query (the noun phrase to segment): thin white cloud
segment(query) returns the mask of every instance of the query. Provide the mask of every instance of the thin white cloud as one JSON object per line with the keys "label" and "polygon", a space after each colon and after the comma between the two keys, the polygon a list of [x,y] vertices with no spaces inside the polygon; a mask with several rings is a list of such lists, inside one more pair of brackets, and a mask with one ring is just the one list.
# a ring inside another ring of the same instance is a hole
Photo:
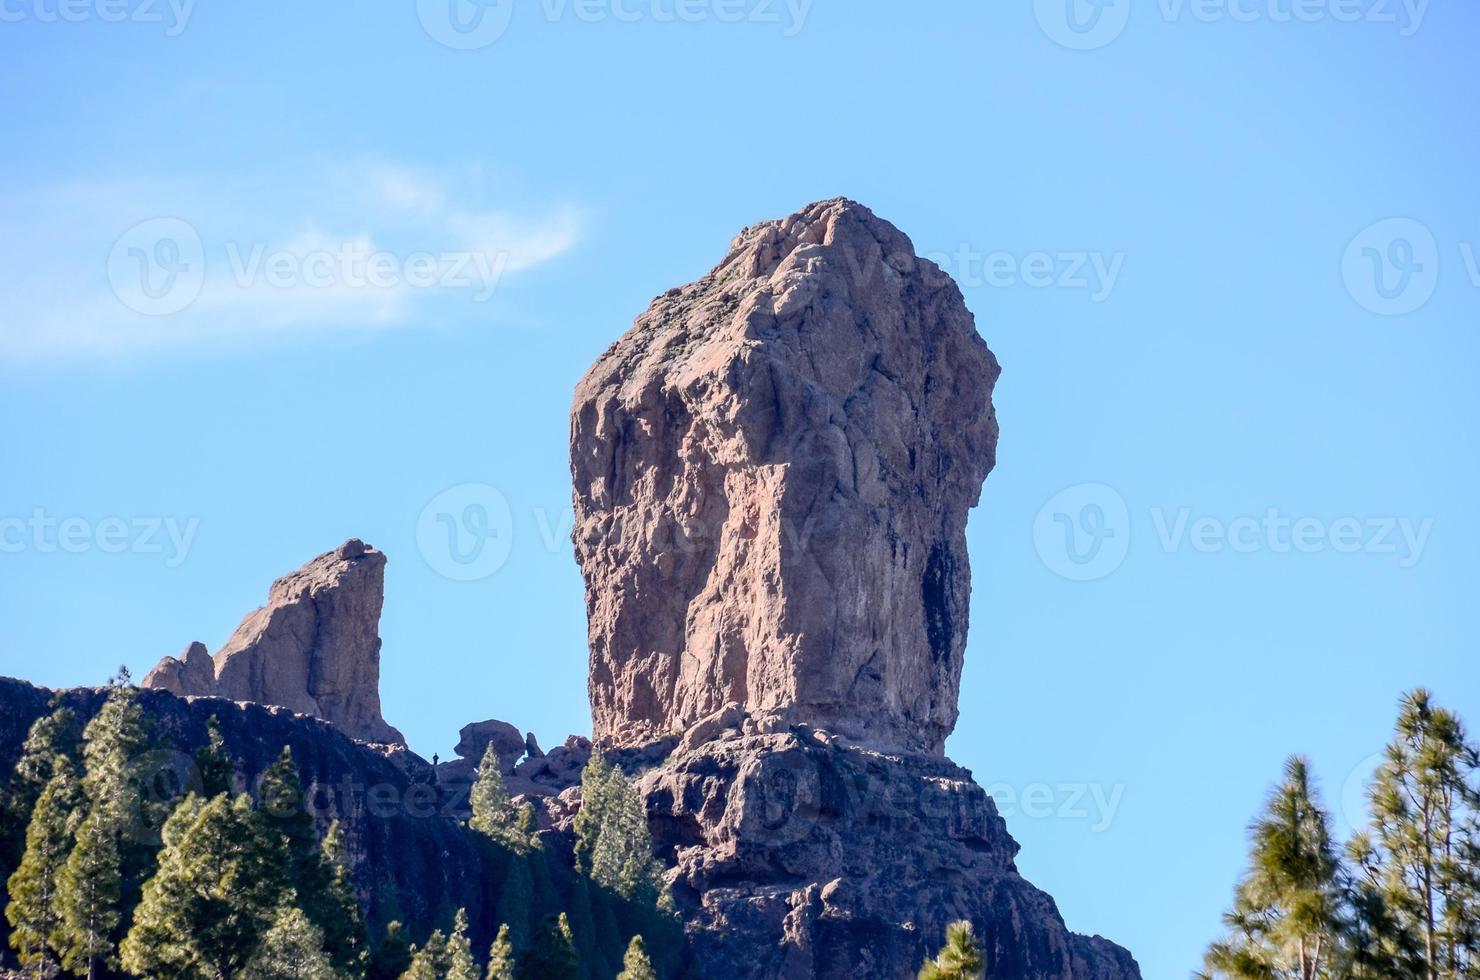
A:
{"label": "thin white cloud", "polygon": [[271,185],[272,199],[264,199],[260,185],[206,187],[200,184],[103,181],[52,186],[0,199],[0,288],[8,295],[9,315],[0,325],[0,359],[108,354],[223,339],[246,340],[327,330],[388,328],[415,325],[440,298],[487,303],[510,276],[553,260],[580,243],[585,225],[580,209],[565,204],[538,209],[488,208],[468,188],[404,168],[377,164],[327,171]]}

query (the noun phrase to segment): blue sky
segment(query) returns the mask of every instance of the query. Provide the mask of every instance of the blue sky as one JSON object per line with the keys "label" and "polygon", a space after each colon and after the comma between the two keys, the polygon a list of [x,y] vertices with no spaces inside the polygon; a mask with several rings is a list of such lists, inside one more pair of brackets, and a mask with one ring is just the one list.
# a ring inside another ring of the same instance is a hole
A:
{"label": "blue sky", "polygon": [[[1309,752],[1345,825],[1404,689],[1426,684],[1480,727],[1474,575],[1480,220],[1473,59],[1480,9],[1451,0],[1127,0],[907,5],[856,0],[542,0],[517,6],[180,3],[6,0],[0,25],[0,133],[0,414],[0,671],[54,686],[100,682],[122,661],[141,671],[196,639],[217,647],[279,574],[355,535],[389,553],[383,675],[385,712],[423,754],[448,753],[463,722],[505,717],[552,743],[587,727],[582,586],[568,546],[567,412],[574,382],[657,293],[707,272],[740,227],[840,193],[867,203],[955,274],[999,360],[1000,460],[968,529],[976,578],[960,725],[948,749],[1000,798],[1028,876],[1054,894],[1071,926],[1125,943],[1155,980],[1185,976],[1212,935],[1244,857],[1244,828],[1289,752]],[[499,533],[480,564],[452,561],[435,519],[475,503]]]}

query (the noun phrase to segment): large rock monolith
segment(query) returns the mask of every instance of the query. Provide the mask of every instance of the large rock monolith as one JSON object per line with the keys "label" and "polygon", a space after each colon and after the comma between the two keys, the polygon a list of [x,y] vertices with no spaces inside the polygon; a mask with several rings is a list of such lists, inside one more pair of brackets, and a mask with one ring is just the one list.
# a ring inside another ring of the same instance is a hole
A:
{"label": "large rock monolith", "polygon": [[594,365],[577,387],[571,425],[576,553],[586,580],[595,737],[613,745],[637,745],[682,730],[734,703],[754,718],[821,727],[867,745],[939,753],[955,724],[970,588],[964,525],[994,462],[998,429],[990,395],[1000,372],[954,282],[937,265],[917,257],[906,235],[857,203],[839,198],[745,230],[710,275],[662,295]]}

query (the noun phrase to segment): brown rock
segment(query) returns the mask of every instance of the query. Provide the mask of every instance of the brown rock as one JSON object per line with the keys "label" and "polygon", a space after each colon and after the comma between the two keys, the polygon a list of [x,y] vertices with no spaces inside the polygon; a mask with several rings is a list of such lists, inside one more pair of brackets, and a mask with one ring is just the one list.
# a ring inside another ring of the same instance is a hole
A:
{"label": "brown rock", "polygon": [[908,237],[855,202],[836,199],[743,231],[722,263],[699,282],[665,293],[593,367],[576,389],[571,438],[576,553],[585,577],[591,651],[590,692],[597,739],[632,746],[680,730],[734,701],[752,716],[827,728],[868,744],[938,752],[954,726],[968,613],[969,572],[963,527],[994,460],[997,429],[990,396],[999,371],[954,283],[936,265],[916,257]]}
{"label": "brown rock", "polygon": [[378,624],[383,603],[385,555],[354,539],[273,583],[266,605],[249,615],[223,647],[211,656],[200,643],[193,644],[180,659],[166,658],[145,677],[142,687],[166,690],[181,696],[212,696],[279,706],[325,719],[353,737],[370,742],[404,744],[402,734],[382,720],[379,690],[379,648]]}

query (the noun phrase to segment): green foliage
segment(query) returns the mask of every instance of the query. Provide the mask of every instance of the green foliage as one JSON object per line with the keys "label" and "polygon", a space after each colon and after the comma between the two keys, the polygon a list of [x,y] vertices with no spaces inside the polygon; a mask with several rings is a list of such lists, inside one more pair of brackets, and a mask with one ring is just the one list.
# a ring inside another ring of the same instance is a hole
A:
{"label": "green foliage", "polygon": [[515,854],[510,857],[507,873],[497,906],[497,917],[509,927],[513,943],[521,948],[529,943],[534,904],[531,865],[532,857]]}
{"label": "green foliage", "polygon": [[393,921],[388,924],[385,935],[375,948],[370,961],[368,973],[369,980],[396,980],[410,968],[412,963],[412,954],[411,947],[405,936],[403,924],[398,921]]}
{"label": "green foliage", "polygon": [[579,980],[579,963],[568,918],[562,913],[557,916],[547,916],[532,944],[519,955],[517,975],[520,980]]}
{"label": "green foliage", "polygon": [[1248,980],[1480,980],[1480,752],[1469,742],[1459,717],[1437,706],[1425,690],[1404,697],[1394,739],[1370,787],[1371,825],[1338,854],[1330,839],[1328,818],[1315,798],[1307,763],[1294,759],[1263,817],[1254,825],[1250,870],[1237,892],[1233,909],[1225,918],[1230,937],[1210,947],[1205,975]]}
{"label": "green foliage", "polygon": [[1229,937],[1210,946],[1206,958],[1207,975],[1242,980],[1311,980],[1334,976],[1342,934],[1339,862],[1330,834],[1330,817],[1318,800],[1307,760],[1296,757],[1287,762],[1285,779],[1272,795],[1263,814],[1251,827],[1250,869],[1236,891],[1233,909],[1223,917]]}
{"label": "green foliage", "polygon": [[658,904],[667,897],[660,866],[652,856],[652,841],[642,798],[620,771],[606,761],[599,747],[595,747],[582,776],[582,804],[573,825],[577,836],[576,854],[581,867],[596,883],[617,893],[623,898],[645,904]]}
{"label": "green foliage", "polygon": [[1355,846],[1367,849],[1368,880],[1394,921],[1395,933],[1417,944],[1419,975],[1438,979],[1480,977],[1480,781],[1480,753],[1468,741],[1464,725],[1456,715],[1436,705],[1428,691],[1418,690],[1404,698],[1395,732],[1369,794],[1372,816],[1371,835]]}
{"label": "green foliage", "polygon": [[970,922],[962,920],[950,924],[947,929],[945,944],[935,959],[924,964],[918,975],[919,980],[981,980],[985,971],[985,957]]}
{"label": "green foliage", "polygon": [[423,947],[412,947],[412,958],[407,970],[401,975],[401,980],[441,980],[447,964],[447,940],[445,935],[439,930],[432,933]]}
{"label": "green foliage", "polygon": [[623,960],[623,968],[616,980],[658,980],[652,963],[647,954],[646,945],[641,934],[633,937],[628,947]]}
{"label": "green foliage", "polygon": [[247,963],[290,893],[286,870],[291,862],[282,837],[265,832],[248,796],[221,795],[205,803],[192,795],[178,806],[164,827],[164,847],[158,857],[158,870],[145,886],[142,900],[122,948],[124,968],[140,976],[209,979],[234,975]]}
{"label": "green foliage", "polygon": [[9,941],[22,963],[40,974],[49,973],[59,949],[62,912],[57,893],[57,882],[72,848],[85,801],[74,763],[66,754],[56,754],[52,760],[53,774],[34,803],[26,833],[24,856],[8,884],[10,899],[5,914],[12,928]]}
{"label": "green foliage", "polygon": [[486,980],[515,980],[515,963],[514,950],[508,924],[502,924],[499,929],[496,937],[490,949]]}
{"label": "green foliage", "polygon": [[303,908],[312,922],[323,934],[324,946],[335,968],[342,973],[357,976],[365,974],[369,962],[368,934],[349,876],[349,871],[343,851],[343,833],[337,821],[330,825],[319,850],[317,866],[307,880],[299,882]]}
{"label": "green foliage", "polygon": [[468,919],[465,910],[459,909],[456,914],[454,928],[450,936],[438,930],[431,935],[423,948],[413,950],[410,965],[401,976],[402,980],[481,980],[482,975],[472,954],[468,934]]}
{"label": "green foliage", "polygon": [[121,680],[114,682],[107,699],[84,731],[82,789],[88,808],[77,829],[75,842],[56,881],[62,919],[56,935],[64,966],[73,972],[93,975],[100,964],[115,965],[118,940],[153,859],[152,833],[164,808],[144,794],[138,776],[151,748],[148,729],[134,689],[127,684],[127,672],[121,672]]}
{"label": "green foliage", "polygon": [[324,935],[302,910],[290,903],[279,908],[271,926],[263,936],[242,974],[244,980],[337,980],[339,976],[324,948]]}
{"label": "green foliage", "polygon": [[221,794],[233,792],[236,769],[235,764],[226,750],[218,718],[214,715],[207,721],[207,734],[208,744],[196,753],[194,759],[200,778],[200,796],[209,799]]}
{"label": "green foliage", "polygon": [[472,829],[517,852],[527,851],[534,846],[533,809],[527,805],[518,808],[514,805],[503,780],[499,757],[491,742],[486,749],[478,769],[478,777],[471,790],[470,799],[472,814],[469,825]]}

